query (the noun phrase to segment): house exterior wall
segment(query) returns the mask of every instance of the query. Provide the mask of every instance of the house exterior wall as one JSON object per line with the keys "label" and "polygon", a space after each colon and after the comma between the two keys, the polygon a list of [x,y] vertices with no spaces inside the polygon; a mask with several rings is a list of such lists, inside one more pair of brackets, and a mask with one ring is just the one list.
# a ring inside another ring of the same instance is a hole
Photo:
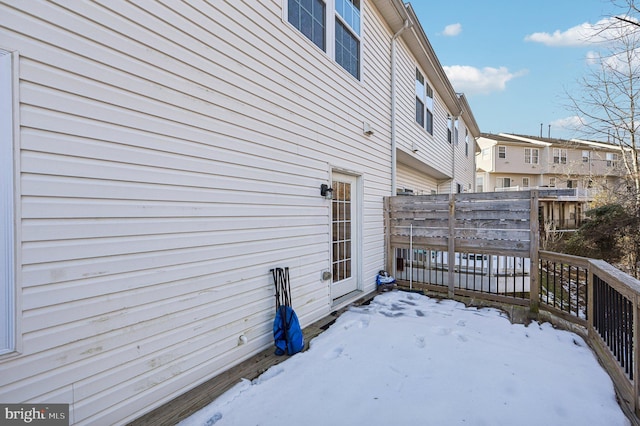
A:
{"label": "house exterior wall", "polygon": [[[294,306],[304,327],[335,309],[329,282],[320,280],[322,271],[330,270],[330,203],[319,196],[319,185],[329,181],[334,170],[358,175],[362,190],[361,293],[374,290],[376,272],[384,266],[382,196],[390,194],[390,93],[388,51],[392,31],[369,1],[363,1],[362,79],[356,80],[283,18],[282,2],[141,3],[111,2],[100,3],[11,1],[0,4],[0,49],[18,53],[19,63],[19,201],[16,282],[19,351],[0,357],[0,400],[8,402],[55,402],[71,404],[71,424],[115,424],[129,421],[264,349],[272,343],[273,288],[268,269],[278,266],[290,266]],[[367,137],[362,131],[364,121],[373,124],[375,133]],[[237,344],[240,334],[249,338],[246,345]]]}
{"label": "house exterior wall", "polygon": [[[397,95],[397,149],[404,154],[398,156],[399,160],[397,173],[398,189],[408,188],[413,190],[415,194],[429,194],[433,190],[441,193],[456,192],[456,184],[460,184],[465,190],[473,191],[475,178],[475,140],[479,133],[472,117],[458,116],[461,103],[456,99],[454,103],[454,111],[445,98],[452,95],[446,91],[448,81],[435,81],[428,76],[434,74],[433,63],[425,64],[404,38],[398,39],[396,81]],[[429,133],[423,126],[416,122],[416,68],[424,77],[425,83],[433,89],[433,132]],[[458,118],[458,144],[452,135],[451,143],[448,139],[448,117]],[[465,130],[469,140],[468,155],[465,146]],[[419,29],[411,29],[415,37]],[[422,177],[417,177],[416,172],[421,173]]]}

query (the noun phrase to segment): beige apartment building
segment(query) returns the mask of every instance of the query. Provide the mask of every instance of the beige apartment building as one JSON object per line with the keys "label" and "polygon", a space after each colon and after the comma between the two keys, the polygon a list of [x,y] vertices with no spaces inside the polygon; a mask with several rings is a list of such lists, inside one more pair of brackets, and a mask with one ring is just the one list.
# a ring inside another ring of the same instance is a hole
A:
{"label": "beige apartment building", "polygon": [[501,134],[482,134],[477,142],[480,150],[477,156],[476,192],[512,191],[542,188],[575,189],[574,194],[570,196],[559,196],[540,201],[540,216],[545,226],[555,229],[572,229],[578,227],[588,206],[603,189],[614,189],[621,184],[625,171],[619,147],[606,143],[574,139],[566,140],[499,133]]}

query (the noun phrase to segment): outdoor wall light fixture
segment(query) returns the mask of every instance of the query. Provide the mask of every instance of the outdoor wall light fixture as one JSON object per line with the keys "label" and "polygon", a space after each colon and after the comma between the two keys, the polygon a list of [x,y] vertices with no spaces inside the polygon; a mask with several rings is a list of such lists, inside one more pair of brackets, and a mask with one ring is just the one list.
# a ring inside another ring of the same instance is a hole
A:
{"label": "outdoor wall light fixture", "polygon": [[326,184],[322,184],[320,188],[321,194],[325,199],[332,199],[333,189]]}

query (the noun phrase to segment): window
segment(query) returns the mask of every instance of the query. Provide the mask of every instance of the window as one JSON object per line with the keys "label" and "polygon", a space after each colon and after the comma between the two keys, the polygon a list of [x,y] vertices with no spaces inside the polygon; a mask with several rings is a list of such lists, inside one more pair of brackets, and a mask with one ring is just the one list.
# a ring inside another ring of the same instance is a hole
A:
{"label": "window", "polygon": [[490,154],[490,150],[489,148],[485,148],[481,150],[482,154],[482,159],[485,160],[489,158]]}
{"label": "window", "polygon": [[618,157],[617,153],[606,153],[606,163],[607,167],[616,167],[617,163]]}
{"label": "window", "polygon": [[556,179],[555,177],[551,177],[550,179],[549,177],[549,187],[555,187],[556,185]]}
{"label": "window", "polygon": [[469,140],[468,129],[465,129],[465,154],[468,158],[469,150]]}
{"label": "window", "polygon": [[14,198],[13,185],[14,181],[13,168],[13,68],[12,55],[8,52],[0,50],[0,188],[0,325],[0,354],[15,351],[15,312],[14,299],[15,295],[14,280]]}
{"label": "window", "polygon": [[325,3],[321,0],[288,0],[288,21],[317,46],[324,51],[326,51],[326,38],[325,15]]}
{"label": "window", "polygon": [[578,181],[576,180],[567,180],[567,188],[578,188]]}
{"label": "window", "polygon": [[425,80],[423,75],[416,67],[416,121],[419,125],[427,130],[431,134],[433,134],[433,90]]}
{"label": "window", "polygon": [[459,144],[459,121],[460,120],[456,119],[454,121],[454,142],[455,146],[458,146]]}
{"label": "window", "polygon": [[522,180],[522,186],[526,188],[528,188],[530,186],[529,177],[523,177]]}
{"label": "window", "polygon": [[539,149],[525,148],[524,152],[525,154],[525,163],[528,164],[538,164],[539,162]]}
{"label": "window", "polygon": [[506,147],[504,146],[498,146],[498,158],[502,159],[506,159]]}
{"label": "window", "polygon": [[[329,54],[328,44],[332,41],[334,42],[333,49],[334,60],[358,80],[360,76],[360,29],[361,25],[360,10],[360,0],[298,0],[287,0],[287,18],[290,23],[317,46]],[[328,25],[327,10],[334,11],[335,18],[332,22],[334,29],[332,40],[330,40],[330,29]]]}
{"label": "window", "polygon": [[476,192],[483,192],[483,182],[484,180],[482,176],[478,176],[480,177],[476,177]]}
{"label": "window", "polygon": [[565,149],[553,148],[553,163],[558,164],[566,164],[567,162],[567,150]]}
{"label": "window", "polygon": [[584,151],[583,149],[582,154],[582,162],[584,163],[588,163],[590,160],[590,152],[588,151]]}
{"label": "window", "polygon": [[504,178],[497,178],[496,182],[499,188],[507,188],[511,187],[511,179],[507,177],[502,177]]}
{"label": "window", "polygon": [[359,8],[360,4],[360,0],[335,0],[336,9],[335,28],[335,60],[346,70],[356,78],[360,79],[360,12]]}
{"label": "window", "polygon": [[463,188],[462,184],[458,183],[456,183],[456,191],[457,193],[461,193],[463,192]]}
{"label": "window", "polygon": [[452,117],[449,115],[447,115],[447,127],[448,125],[447,134],[447,139],[450,144],[452,143]]}

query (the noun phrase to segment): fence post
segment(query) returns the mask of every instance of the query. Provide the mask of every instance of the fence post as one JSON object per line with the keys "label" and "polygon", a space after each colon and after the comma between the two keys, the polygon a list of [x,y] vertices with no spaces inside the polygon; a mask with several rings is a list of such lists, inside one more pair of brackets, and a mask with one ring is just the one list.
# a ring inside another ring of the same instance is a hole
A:
{"label": "fence post", "polygon": [[531,264],[530,271],[530,311],[533,313],[539,313],[540,293],[540,287],[539,274],[540,270],[539,259],[539,238],[540,234],[538,214],[539,196],[538,190],[531,190],[530,215],[530,226],[531,230],[530,239],[530,260]]}
{"label": "fence post", "polygon": [[449,228],[448,237],[448,297],[453,298],[454,294],[455,264],[455,198],[457,197],[452,192],[449,196],[449,213],[448,224]]}

